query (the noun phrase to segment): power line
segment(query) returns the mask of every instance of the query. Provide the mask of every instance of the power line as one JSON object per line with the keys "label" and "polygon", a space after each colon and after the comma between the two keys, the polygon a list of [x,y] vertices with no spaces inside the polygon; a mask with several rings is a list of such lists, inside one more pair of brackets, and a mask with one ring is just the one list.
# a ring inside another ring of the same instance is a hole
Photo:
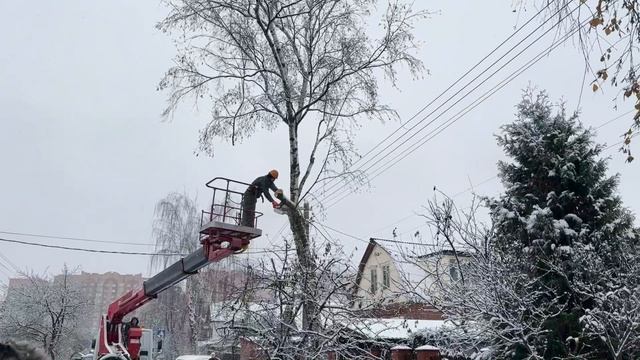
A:
{"label": "power line", "polygon": [[[372,180],[388,170],[402,160],[432,139],[490,97],[520,75],[529,68],[562,43],[572,36],[572,32],[569,32],[562,41],[557,41],[550,46],[527,63],[511,74],[505,79],[486,92],[454,116],[423,136],[416,142],[403,150],[393,158],[388,161],[376,170],[388,166],[370,179]],[[551,31],[554,27],[551,27],[526,47],[472,89],[442,112],[434,119],[430,123],[434,121],[443,115],[477,89],[530,47]],[[363,171],[368,171],[406,143],[401,143],[388,153]],[[330,194],[329,198],[337,194],[346,188],[344,185],[341,189],[337,189],[334,193]],[[409,138],[409,139],[425,129],[424,125],[420,130]],[[564,19],[560,19],[556,26],[563,20]],[[577,27],[575,33],[581,28]],[[328,208],[336,204],[331,204]],[[338,203],[341,199],[334,202]]]}
{"label": "power line", "polygon": [[[14,272],[6,265],[1,261],[0,262],[0,272],[2,272],[4,274],[9,278],[11,277],[10,273]],[[9,271],[9,273],[5,272],[8,271]],[[6,270],[6,271],[4,270],[5,268]]]}
{"label": "power line", "polygon": [[71,237],[51,235],[40,234],[19,232],[1,231],[0,230],[0,234],[12,235],[32,237],[43,238],[57,239],[64,240],[77,241],[97,243],[116,244],[124,245],[145,246],[155,246],[155,244],[147,243],[122,242],[118,241],[99,240],[87,238],[77,237]]}
{"label": "power line", "polygon": [[14,263],[1,253],[0,254],[0,258],[12,268],[16,273],[20,273],[20,270]]}
{"label": "power line", "polygon": [[[369,181],[373,180],[394,166],[452,125],[489,98],[532,66],[543,58],[547,54],[556,48],[579,30],[582,24],[573,31],[569,33],[561,40],[557,41],[550,46],[527,63],[511,74],[505,79],[479,97],[475,101],[459,112],[447,121],[443,123],[411,145],[403,150],[393,158],[388,161],[373,171],[378,171]],[[344,186],[331,193],[328,198],[333,198],[333,202],[325,208],[327,209],[333,206],[352,193]],[[463,97],[439,115],[438,118],[445,113],[452,107],[463,99]],[[401,144],[385,156],[386,157],[394,151],[404,144]],[[347,189],[346,194],[340,198],[340,193],[345,193],[344,189]],[[479,87],[482,83],[471,90],[472,92]],[[494,72],[491,76],[498,72],[501,68]],[[384,157],[379,159],[376,163],[380,162]],[[365,170],[366,171],[370,170],[373,165]],[[482,81],[486,82],[490,77]],[[549,29],[542,36],[548,33]]]}
{"label": "power line", "polygon": [[[488,71],[501,60],[514,50],[531,36],[546,23],[555,16],[555,14],[547,19],[543,23],[528,34],[525,38],[521,40],[474,78],[467,83],[453,95],[447,99],[434,110],[421,119],[421,120],[403,133],[380,151],[374,155],[374,157],[366,161],[356,169],[353,171],[357,171],[372,160],[408,134],[415,128],[422,123],[427,120],[427,118],[445,105],[450,101],[458,94],[465,89],[481,76]],[[423,108],[406,123],[412,120],[425,109],[432,104],[449,90],[479,65],[487,58],[498,50],[503,45],[537,16],[541,13],[539,12],[513,34],[497,47],[488,55],[479,62],[471,69],[456,81],[449,87]],[[335,183],[323,192],[325,193],[329,192],[342,182],[348,187],[349,182],[341,178],[338,183]],[[436,120],[437,118],[429,122],[406,140],[408,140],[412,138]],[[399,147],[396,147],[377,161],[371,166],[363,171],[366,171],[393,152]],[[519,56],[524,51],[522,51],[514,56],[507,64],[509,63]],[[525,50],[531,46],[542,37],[537,37]],[[390,137],[390,135],[375,146],[374,149],[380,145]],[[544,33],[543,36],[547,34],[552,29],[558,25],[556,24]],[[484,83],[495,74],[495,72],[482,82]],[[557,13],[563,10],[569,4],[565,4]],[[367,156],[373,149],[366,153],[361,159]],[[391,134],[395,134],[401,128],[399,128]],[[503,68],[507,65],[505,63],[499,70]],[[332,192],[328,197],[332,196],[335,192]],[[475,90],[476,86],[471,92]]]}
{"label": "power line", "polygon": [[397,220],[390,224],[384,226],[373,231],[371,232],[374,233],[374,234],[392,227],[396,226],[401,223],[416,216],[418,216],[414,213]]}
{"label": "power line", "polygon": [[[496,175],[486,179],[475,185],[453,195],[450,197],[455,198],[461,195],[470,191],[473,191],[475,187],[478,187],[493,180],[499,177]],[[636,110],[630,110],[607,121],[602,123],[593,129],[599,129],[609,124],[618,120],[631,113]],[[614,146],[622,144],[622,141],[613,145]],[[607,148],[608,150],[611,146]]]}
{"label": "power line", "polygon": [[475,188],[485,184],[493,180],[498,178],[498,175],[495,175],[482,181],[470,187],[451,196],[451,198],[455,198],[461,195],[470,191],[473,191]]}
{"label": "power line", "polygon": [[[388,164],[388,166],[370,179],[371,181],[388,170],[402,160],[457,121],[491,96],[529,68],[543,57],[554,48],[553,44],[536,57],[514,72],[501,82],[482,95],[447,121],[439,125],[433,130],[427,133],[416,142],[403,150],[393,158],[382,165],[375,171],[379,170]],[[439,118],[477,89],[505,67],[511,62],[552,30],[553,27],[546,31],[526,47],[472,89],[442,112],[434,119],[408,138],[410,139],[421,132],[431,123]],[[397,146],[363,171],[368,171],[398,149],[406,144],[406,141]],[[328,198],[333,197],[333,200],[341,195],[338,193],[348,187],[344,186],[334,191]],[[330,205],[327,208],[342,200],[343,196],[341,199]],[[570,37],[567,35],[564,41]],[[556,43],[559,45],[560,41]]]}
{"label": "power line", "polygon": [[[604,150],[605,151],[612,149],[614,147],[621,145],[625,143],[625,140],[623,140],[606,147]],[[635,133],[628,138],[631,139],[632,139],[639,135],[640,133]]]}
{"label": "power line", "polygon": [[[436,246],[438,245],[421,243],[387,239],[377,238],[372,238],[370,239],[381,241],[412,245],[431,246]],[[452,198],[473,190],[475,187],[480,186],[488,182],[497,178],[499,176],[495,175],[484,180],[472,187],[466,189],[453,195]],[[349,234],[345,232],[328,226],[318,222],[322,226],[342,235],[361,241],[367,241],[354,235]],[[620,115],[599,125],[596,129],[600,128],[628,114],[634,110]],[[621,145],[625,141],[621,141],[604,149],[608,150],[616,146]],[[556,47],[568,39],[573,34],[570,32],[565,39],[557,43],[555,47]],[[413,214],[397,221],[399,222],[415,216]],[[381,228],[381,230],[397,224],[395,222],[394,224]],[[424,225],[420,225],[412,230],[414,230],[425,226]],[[632,138],[637,136],[640,134],[635,134],[630,137]],[[574,30],[576,31],[581,27],[579,27]],[[539,57],[536,61],[540,59]]]}
{"label": "power line", "polygon": [[392,239],[376,238],[370,238],[370,240],[377,241],[388,242],[392,243],[409,245],[424,246],[438,248],[442,248],[442,246],[435,244],[431,244],[419,242],[411,242]]}
{"label": "power line", "polygon": [[597,130],[605,126],[622,118],[627,115],[632,114],[630,113],[637,111],[634,109],[629,111],[628,111],[616,117],[605,122],[594,128],[596,130]]}
{"label": "power line", "polygon": [[23,241],[14,239],[10,239],[0,238],[0,241],[9,243],[13,243],[40,247],[60,249],[65,250],[80,251],[94,253],[114,254],[129,255],[161,256],[182,256],[185,254],[175,253],[160,253],[138,252],[114,251],[83,248],[72,247],[57,245],[45,244]]}
{"label": "power line", "polygon": [[314,221],[323,227],[332,231],[351,238],[362,242],[368,243],[370,242],[364,239],[347,233],[337,229],[331,227],[318,221]]}
{"label": "power line", "polygon": [[388,242],[400,244],[413,245],[425,246],[434,247],[440,247],[439,245],[433,244],[422,243],[388,239],[371,237],[368,241],[362,238],[345,232],[341,230],[336,229],[327,225],[316,221],[321,226],[339,234],[346,236],[359,241],[364,242],[368,244],[372,240]]}
{"label": "power line", "polygon": [[[99,253],[123,255],[132,255],[155,256],[185,256],[188,254],[176,253],[161,253],[139,252],[115,251],[95,249],[71,247],[58,245],[43,244],[11,239],[0,238],[0,241],[4,242],[13,243],[24,245],[35,246],[49,248],[62,249],[60,250],[78,251],[94,253]],[[288,250],[276,249],[271,250],[259,250],[242,252],[245,254],[266,254],[270,253],[287,251]]]}
{"label": "power line", "polygon": [[[472,191],[476,187],[480,186],[499,177],[495,175],[491,177],[484,180],[472,187],[466,189],[451,196],[453,198],[454,198],[467,192]],[[395,240],[379,238],[372,238],[370,239],[381,241],[391,242],[412,245],[420,245],[435,246],[435,245],[420,243]],[[335,229],[328,226],[320,223],[322,226],[341,234],[355,239],[357,240],[364,241],[363,239],[340,230]],[[384,229],[396,225],[402,221],[415,216],[415,213],[403,218],[390,225],[384,227],[379,230]],[[625,141],[621,141],[617,143],[607,147],[605,151],[622,144]],[[599,126],[598,128],[603,126],[627,114],[622,114],[622,115],[608,121]],[[422,224],[418,226],[413,228],[409,232],[416,230],[425,226],[427,224]],[[640,135],[638,134],[634,134],[631,138]]]}
{"label": "power line", "polygon": [[[504,45],[518,34],[523,29],[551,5],[549,3],[540,10],[540,11],[530,18],[526,23],[521,26],[513,33],[504,40],[491,51],[457,79],[448,87],[426,105],[424,106],[409,119],[403,123],[390,134],[379,142],[377,144],[361,157],[356,160],[350,167],[350,168],[356,165],[399,131],[404,128],[405,125],[412,121],[425,110],[439,99],[461,81],[474,70],[480,66],[481,64],[495,53]],[[415,127],[415,125],[410,129],[410,130]],[[392,143],[398,140],[397,138]],[[331,190],[329,189],[324,192]],[[400,136],[401,138],[404,134]]]}

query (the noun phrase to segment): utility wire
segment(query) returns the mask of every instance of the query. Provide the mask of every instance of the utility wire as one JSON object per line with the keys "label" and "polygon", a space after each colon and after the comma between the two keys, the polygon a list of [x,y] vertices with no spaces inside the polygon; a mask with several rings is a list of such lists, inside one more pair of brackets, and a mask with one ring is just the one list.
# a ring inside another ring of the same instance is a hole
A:
{"label": "utility wire", "polygon": [[21,272],[20,271],[20,269],[9,259],[1,253],[0,254],[0,258],[2,258],[3,259],[5,263],[9,264],[10,267],[17,273]]}
{"label": "utility wire", "polygon": [[[63,250],[78,251],[94,253],[99,253],[123,255],[132,255],[155,256],[185,256],[188,254],[176,253],[161,253],[139,252],[115,251],[95,249],[71,247],[66,246],[45,244],[31,242],[13,239],[0,238],[1,242],[13,243],[17,244],[41,247],[59,249]],[[269,253],[287,251],[285,250],[273,249],[275,250],[263,250],[247,251],[240,254],[265,254]]]}
{"label": "utility wire", "polygon": [[[370,238],[373,240],[397,243],[411,245],[416,245],[435,246],[437,245],[421,243],[387,239],[379,238]],[[451,197],[454,198],[467,192],[472,191],[476,187],[480,186],[488,182],[497,178],[497,175],[486,179],[482,181],[474,186],[457,193]],[[324,227],[329,229],[335,232],[349,237],[361,241],[366,241],[361,238],[354,235],[349,234],[341,230],[336,229],[320,223]],[[394,225],[404,220],[415,216],[415,213],[409,216],[401,219],[397,222],[391,225],[385,227],[380,229],[384,229]],[[627,114],[623,114],[606,122],[602,124],[596,128],[599,128],[611,122],[616,120],[622,116]],[[618,143],[611,145],[604,149],[606,151],[625,142],[623,141],[618,142]],[[416,227],[409,231],[410,232],[416,230],[425,226],[425,223]],[[634,134],[632,138],[639,135],[640,134]]]}
{"label": "utility wire", "polygon": [[[495,175],[482,181],[470,187],[451,196],[453,199],[463,194],[474,190],[475,188],[485,184],[499,177]],[[594,128],[596,130],[614,122],[635,111],[636,110],[631,110],[624,113],[602,123]],[[606,148],[605,150],[609,149],[613,146],[616,146],[623,143],[623,141],[620,142]]]}
{"label": "utility wire", "polygon": [[395,221],[392,223],[384,226],[373,231],[371,232],[374,233],[374,234],[387,229],[396,226],[397,228],[397,225],[418,215],[414,214],[416,213],[411,213],[411,214]]}
{"label": "utility wire", "polygon": [[597,130],[605,126],[622,118],[625,116],[630,114],[636,111],[635,109],[628,111],[616,117],[605,122],[594,128],[596,130]]}
{"label": "utility wire", "polygon": [[160,256],[182,256],[185,254],[175,253],[161,253],[139,252],[114,251],[83,248],[71,247],[58,245],[44,244],[25,241],[13,239],[0,238],[0,241],[10,243],[14,243],[18,244],[58,249],[88,252],[95,253],[115,254],[130,255]]}
{"label": "utility wire", "polygon": [[[582,25],[571,32],[570,32],[560,40],[554,43],[523,66],[511,74],[505,79],[479,97],[475,101],[459,112],[447,121],[443,123],[411,145],[403,150],[393,158],[388,161],[374,171],[379,171],[369,179],[371,181],[387,171],[409,155],[414,152],[443,131],[459,120],[513,80],[540,60],[547,54],[556,48],[578,31]],[[327,198],[332,200],[326,209],[330,208],[351,194],[347,187],[343,186],[332,193]],[[463,97],[438,116],[439,117],[464,98]],[[347,188],[346,194],[340,198],[340,192],[345,193],[344,188]],[[404,145],[403,143],[395,148],[392,152]],[[542,36],[546,35],[552,28],[546,31]],[[482,84],[478,84],[472,91],[478,88]],[[370,170],[374,165],[365,170],[366,171]],[[379,159],[376,163],[380,162],[383,159]],[[490,76],[501,70],[499,69]],[[482,82],[487,82],[488,78]]]}
{"label": "utility wire", "polygon": [[362,242],[368,243],[370,242],[362,238],[356,236],[331,227],[327,225],[317,221],[314,221],[323,227],[330,230],[334,232],[351,238]]}
{"label": "utility wire", "polygon": [[[448,120],[441,124],[421,138],[416,142],[403,150],[393,158],[382,165],[378,170],[390,163],[390,165],[369,180],[372,180],[402,160],[450,126],[509,83],[558,46],[572,36],[572,32],[569,32],[562,41],[557,41],[527,63],[511,74],[505,79],[486,92],[465,108]],[[563,21],[561,18],[555,26],[550,28],[517,54],[472,89],[442,112],[438,116],[407,139],[408,140],[419,134],[431,123],[439,118],[477,89],[538,41],[545,36]],[[375,165],[379,163],[398,149],[406,144],[406,141],[398,145],[387,154],[362,171],[366,172],[372,169]],[[338,193],[346,188],[348,192],[347,186],[343,186],[342,189],[338,189],[326,198],[330,198]],[[565,18],[578,8],[577,6],[573,11],[566,15]],[[579,31],[580,27],[577,27],[574,32]]]}
{"label": "utility wire", "polygon": [[[2,272],[4,274],[9,278],[12,276],[9,274],[14,272],[6,265],[1,261],[0,262],[0,272]],[[4,270],[3,269],[3,268],[7,270],[6,271]],[[9,271],[9,273],[5,272],[8,271]]]}
{"label": "utility wire", "polygon": [[321,226],[330,230],[334,232],[351,238],[363,242],[368,243],[372,240],[377,241],[389,242],[393,243],[411,245],[427,246],[432,247],[441,247],[441,246],[434,244],[421,243],[387,239],[381,238],[375,238],[373,237],[369,239],[369,241],[362,238],[345,232],[341,230],[336,229],[320,222],[316,221]]}
{"label": "utility wire", "polygon": [[[609,150],[617,146],[624,144],[625,140],[623,140],[606,147],[604,150],[605,151]],[[634,138],[640,134],[640,133],[635,133],[628,139],[630,139]]]}
{"label": "utility wire", "polygon": [[424,246],[436,248],[443,248],[441,245],[424,243],[420,242],[413,242],[397,240],[393,239],[377,238],[371,238],[370,240],[376,241],[387,242],[392,243],[409,245]]}
{"label": "utility wire", "polygon": [[[411,245],[438,246],[433,244],[429,244],[388,239],[378,238],[372,238],[370,239],[381,241]],[[488,182],[497,178],[499,176],[495,175],[482,181],[474,186],[457,193],[452,196],[452,198],[456,197],[465,193],[473,190],[475,187],[480,186]],[[317,222],[322,226],[342,235],[361,241],[366,241],[364,239],[337,229],[330,227],[324,224]],[[609,124],[614,121],[615,121],[634,111],[632,110],[607,121],[595,128],[598,129]],[[605,148],[606,151],[625,142],[621,141]],[[399,222],[412,217],[415,215],[411,215],[406,217],[399,220]],[[572,35],[571,31],[566,37],[567,39]],[[421,225],[413,229],[414,230],[422,227],[425,225]],[[385,227],[381,229],[387,228],[396,224],[396,223]],[[558,45],[567,40],[565,39],[556,45]],[[632,138],[637,136],[640,134],[634,134]],[[579,26],[576,30],[579,30]]]}
{"label": "utility wire", "polygon": [[[447,99],[433,111],[428,114],[380,151],[370,159],[365,162],[353,171],[357,171],[409,133],[420,124],[427,120],[428,117],[452,100],[455,96],[465,89],[520,45],[530,37],[545,24],[570,4],[567,3],[560,9],[532,31],[523,39],[522,39],[499,58],[492,63],[484,70],[474,78],[467,83],[453,95]],[[405,124],[411,121],[441,97],[489,57],[513,37],[543,11],[545,7],[522,26],[481,60],[477,63],[469,70],[459,78],[449,87],[424,107],[408,121]],[[359,160],[365,157],[403,127],[399,127],[389,136],[380,142],[372,149],[364,155]],[[322,193],[327,193],[345,180],[340,178],[338,182],[333,184],[327,189]],[[422,131],[425,127],[433,123],[434,119],[421,128],[418,132]],[[349,181],[345,182],[348,186]],[[558,25],[556,25],[551,28],[552,29]],[[509,61],[513,61],[514,57]],[[416,135],[414,134],[409,139]],[[350,168],[356,164],[354,163]],[[538,38],[534,43],[539,40]],[[574,9],[571,13],[576,10]]]}
{"label": "utility wire", "polygon": [[498,175],[495,175],[482,181],[470,187],[451,196],[451,198],[455,198],[461,195],[474,190],[475,188],[485,184],[493,180],[498,178]]}
{"label": "utility wire", "polygon": [[64,240],[77,241],[97,243],[114,244],[126,245],[141,246],[155,246],[155,244],[147,243],[122,242],[118,241],[99,240],[87,238],[75,237],[71,237],[51,235],[40,234],[19,232],[1,231],[0,230],[0,234],[12,235],[32,237],[43,238],[57,239]]}

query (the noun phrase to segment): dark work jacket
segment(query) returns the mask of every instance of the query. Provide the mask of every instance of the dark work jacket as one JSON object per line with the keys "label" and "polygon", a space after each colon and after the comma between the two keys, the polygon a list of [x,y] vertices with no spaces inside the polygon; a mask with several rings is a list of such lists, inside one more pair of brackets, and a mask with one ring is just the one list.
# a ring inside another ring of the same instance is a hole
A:
{"label": "dark work jacket", "polygon": [[271,202],[275,201],[270,194],[269,189],[273,190],[275,192],[277,188],[273,180],[270,175],[267,175],[256,178],[252,183],[248,190],[253,191],[257,198],[258,197],[263,195]]}

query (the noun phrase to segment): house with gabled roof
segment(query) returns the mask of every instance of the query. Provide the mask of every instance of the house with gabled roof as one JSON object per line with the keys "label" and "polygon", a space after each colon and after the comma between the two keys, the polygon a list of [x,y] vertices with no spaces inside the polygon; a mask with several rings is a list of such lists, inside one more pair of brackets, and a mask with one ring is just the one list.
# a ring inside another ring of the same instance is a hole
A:
{"label": "house with gabled roof", "polygon": [[446,286],[448,282],[458,281],[460,277],[458,261],[468,261],[469,255],[463,252],[456,252],[447,249],[437,248],[429,244],[409,243],[398,241],[371,238],[369,243],[359,263],[352,305],[355,309],[367,309],[367,317],[388,318],[404,318],[428,320],[442,320],[442,314],[428,304],[430,297],[436,294],[440,286]]}

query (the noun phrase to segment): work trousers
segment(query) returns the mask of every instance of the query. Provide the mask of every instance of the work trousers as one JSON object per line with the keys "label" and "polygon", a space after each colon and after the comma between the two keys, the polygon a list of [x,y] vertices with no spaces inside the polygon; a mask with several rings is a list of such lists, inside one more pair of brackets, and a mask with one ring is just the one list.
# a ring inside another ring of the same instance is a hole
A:
{"label": "work trousers", "polygon": [[241,220],[241,226],[254,227],[255,225],[255,211],[257,200],[257,196],[255,191],[250,188],[245,191],[243,198],[243,210]]}

